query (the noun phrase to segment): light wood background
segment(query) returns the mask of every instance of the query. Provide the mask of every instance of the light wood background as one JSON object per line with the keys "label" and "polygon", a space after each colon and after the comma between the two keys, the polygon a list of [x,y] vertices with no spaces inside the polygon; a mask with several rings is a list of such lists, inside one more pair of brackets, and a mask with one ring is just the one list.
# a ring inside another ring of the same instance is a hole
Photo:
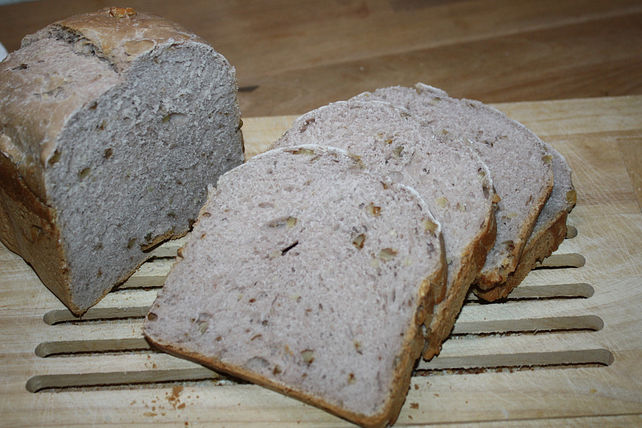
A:
{"label": "light wood background", "polygon": [[[172,19],[206,39],[236,66],[239,84],[248,91],[241,93],[241,107],[245,117],[298,114],[332,101],[349,97],[362,91],[393,84],[407,85],[422,81],[444,89],[454,96],[473,98],[486,102],[526,101],[642,94],[642,3],[638,0],[468,0],[272,0],[198,0],[190,1],[128,0],[122,4]],[[9,51],[17,49],[21,38],[55,20],[77,13],[92,11],[119,2],[96,0],[57,0],[27,2],[0,7],[0,40]]]}

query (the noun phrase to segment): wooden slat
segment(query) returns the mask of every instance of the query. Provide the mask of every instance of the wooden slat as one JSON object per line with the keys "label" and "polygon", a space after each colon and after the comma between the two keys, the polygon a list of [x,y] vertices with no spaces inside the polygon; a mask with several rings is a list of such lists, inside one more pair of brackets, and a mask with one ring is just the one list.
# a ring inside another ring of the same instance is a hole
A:
{"label": "wooden slat", "polygon": [[[529,318],[514,320],[494,320],[471,322],[458,322],[451,334],[457,335],[474,334],[496,334],[515,333],[590,330],[597,331],[603,327],[603,322],[599,317],[591,315],[580,316],[541,318]],[[41,358],[63,354],[98,353],[124,351],[137,351],[151,349],[146,341],[141,337],[133,338],[93,339],[52,341],[42,342],[35,349],[35,354]],[[130,314],[126,311],[110,310],[101,320],[130,318]],[[137,308],[131,308],[135,316],[141,318],[140,312],[146,313],[148,308]],[[89,318],[84,321],[88,321],[95,318]]]}
{"label": "wooden slat", "polygon": [[567,230],[566,239],[571,239],[577,236],[577,230],[574,226],[570,225],[567,225]]}
{"label": "wooden slat", "polygon": [[185,243],[187,238],[183,237],[175,240],[169,241],[161,245],[153,250],[150,254],[152,257],[159,258],[174,258],[176,255],[178,249],[182,247]]}
{"label": "wooden slat", "polygon": [[44,315],[43,319],[46,324],[52,325],[65,322],[77,322],[97,320],[125,319],[130,318],[143,318],[149,309],[149,306],[138,307],[126,307],[90,308],[82,317],[78,318],[66,309],[54,310],[48,312]]}
{"label": "wooden slat", "polygon": [[35,376],[29,379],[26,385],[27,392],[36,392],[50,388],[64,388],[98,386],[129,385],[147,383],[156,383],[197,380],[212,379],[219,379],[221,376],[211,370],[204,368],[193,368],[195,369],[172,370],[123,371],[119,372],[95,373],[70,374],[56,375],[43,375]]}
{"label": "wooden slat", "polygon": [[47,342],[40,343],[34,351],[37,356],[42,358],[64,354],[65,355],[83,353],[98,353],[124,351],[132,351],[149,350],[151,346],[142,338],[118,338],[115,339],[79,340],[69,341]]}
{"label": "wooden slat", "polygon": [[560,268],[573,267],[578,268],[584,266],[585,262],[585,258],[580,254],[553,254],[541,262],[537,264],[536,268]]}
{"label": "wooden slat", "polygon": [[477,334],[529,332],[556,331],[587,330],[599,330],[603,327],[604,323],[599,317],[592,315],[586,315],[584,316],[579,316],[540,318],[524,318],[513,320],[496,320],[469,322],[458,322],[455,326],[452,333],[456,335],[469,334]]}
{"label": "wooden slat", "polygon": [[[594,289],[590,284],[584,283],[573,283],[569,284],[556,284],[533,286],[525,285],[521,285],[513,290],[506,300],[523,299],[568,298],[586,298],[591,297],[594,293]],[[479,298],[471,293],[467,298],[467,302],[479,302]]]}
{"label": "wooden slat", "polygon": [[499,354],[479,356],[480,355],[449,357],[438,357],[428,362],[420,362],[418,366],[418,370],[450,370],[465,369],[511,367],[520,367],[572,365],[592,364],[609,365],[613,363],[613,356],[611,352],[606,349],[588,349],[586,350],[573,350],[558,352],[543,352],[521,353]]}
{"label": "wooden slat", "polygon": [[[535,367],[597,365],[610,365],[613,361],[613,355],[606,349],[589,349],[583,350],[556,352],[518,353],[488,355],[480,356],[438,357],[429,362],[420,362],[415,373],[419,375],[427,371],[442,370],[456,370],[483,369],[507,367]],[[177,369],[109,372],[76,373],[53,375],[38,375],[29,379],[26,384],[26,390],[33,393],[48,389],[80,388],[121,385],[130,387],[137,384],[180,382],[199,380],[216,380],[225,378],[221,374],[203,367]]]}
{"label": "wooden slat", "polygon": [[[152,260],[142,265],[140,269],[126,281],[117,288],[121,290],[132,288],[142,288],[161,287],[174,261],[171,259],[164,258],[162,259]],[[168,246],[169,249],[162,251],[165,253],[171,253],[172,247]]]}

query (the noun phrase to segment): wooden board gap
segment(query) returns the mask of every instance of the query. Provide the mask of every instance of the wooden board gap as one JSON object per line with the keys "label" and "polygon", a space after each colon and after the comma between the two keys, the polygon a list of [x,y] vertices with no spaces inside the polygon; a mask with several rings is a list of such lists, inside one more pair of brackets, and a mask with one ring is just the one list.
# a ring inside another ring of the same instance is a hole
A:
{"label": "wooden board gap", "polygon": [[151,349],[149,345],[143,337],[138,338],[125,338],[105,339],[87,340],[59,341],[45,342],[41,343],[35,348],[34,353],[38,356],[42,358],[64,356],[71,356],[79,354],[85,355],[90,354],[97,354],[150,351]]}
{"label": "wooden board gap", "polygon": [[48,311],[43,317],[43,321],[49,325],[54,325],[64,323],[69,323],[93,321],[108,321],[144,318],[149,309],[149,306],[139,306],[135,307],[127,307],[119,308],[115,307],[103,308],[90,308],[82,317],[77,317],[67,310],[56,310]]}
{"label": "wooden board gap", "polygon": [[567,253],[563,254],[553,254],[537,264],[534,269],[549,269],[572,268],[579,268],[584,266],[586,262],[585,258],[581,254],[573,253]]}
{"label": "wooden board gap", "polygon": [[571,239],[575,238],[578,234],[578,231],[576,227],[571,225],[567,225],[567,230],[565,238],[567,239]]}
{"label": "wooden board gap", "polygon": [[37,375],[29,378],[25,385],[26,390],[33,393],[44,392],[83,391],[91,391],[109,389],[136,389],[165,386],[169,384],[174,384],[188,382],[207,381],[222,385],[236,384],[242,381],[226,377],[204,367],[186,369],[150,370],[95,373],[78,373],[47,375]]}
{"label": "wooden board gap", "polygon": [[470,321],[457,322],[454,327],[452,333],[454,335],[470,335],[516,333],[523,333],[527,332],[531,333],[561,331],[574,331],[583,330],[598,331],[602,329],[604,325],[603,319],[595,315],[584,315],[582,316],[554,317],[498,320]]}
{"label": "wooden board gap", "polygon": [[507,298],[492,302],[484,302],[471,292],[466,299],[466,304],[479,304],[483,305],[500,304],[508,301],[531,300],[548,300],[565,299],[588,298],[593,296],[595,290],[589,283],[565,283],[563,284],[552,284],[533,286],[521,285],[514,289]]}
{"label": "wooden board gap", "polygon": [[478,370],[486,369],[536,367],[560,367],[565,366],[584,367],[588,365],[603,366],[608,366],[612,364],[615,356],[607,349],[599,348],[597,349],[588,349],[563,351],[537,352],[458,356],[439,356],[429,361],[420,361],[415,372],[425,374],[447,370],[451,370],[464,373],[465,370],[473,373]]}

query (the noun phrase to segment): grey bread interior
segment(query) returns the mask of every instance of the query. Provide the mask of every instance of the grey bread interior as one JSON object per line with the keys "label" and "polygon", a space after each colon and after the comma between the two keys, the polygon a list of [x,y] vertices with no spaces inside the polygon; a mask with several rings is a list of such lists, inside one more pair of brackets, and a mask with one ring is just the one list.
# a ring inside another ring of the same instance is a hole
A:
{"label": "grey bread interior", "polygon": [[69,120],[59,139],[72,142],[58,152],[59,160],[47,171],[46,181],[54,206],[59,207],[59,221],[72,275],[73,295],[78,306],[90,305],[101,294],[96,282],[115,283],[146,257],[144,250],[162,236],[178,236],[186,232],[206,198],[208,184],[214,183],[219,174],[239,164],[243,160],[239,144],[228,144],[227,141],[239,141],[238,131],[239,115],[236,103],[234,78],[218,57],[212,58],[211,47],[187,43],[169,54],[162,49],[151,52],[131,67],[124,82],[105,93],[89,108],[81,110]]}
{"label": "grey bread interior", "polygon": [[[456,146],[443,142],[433,135],[426,133],[415,116],[404,110],[386,102],[350,100],[332,103],[302,115],[282,137],[275,142],[274,147],[285,147],[308,143],[339,147],[361,158],[367,168],[374,173],[412,187],[420,194],[442,226],[448,269],[448,279],[445,290],[433,290],[434,303],[438,305],[428,327],[427,339],[436,350],[450,332],[470,284],[481,268],[488,248],[483,249],[484,254],[476,257],[469,256],[477,242],[487,234],[494,210],[492,184],[488,169],[467,145]],[[481,259],[482,263],[475,265],[473,259]],[[439,305],[445,299],[445,304]]]}
{"label": "grey bread interior", "polygon": [[423,345],[421,326],[428,307],[424,304],[432,279],[440,280],[443,261],[439,227],[418,194],[408,187],[387,183],[367,172],[360,161],[339,149],[310,145],[274,150],[261,154],[222,176],[202,210],[199,219],[144,324],[144,334],[158,346],[214,367],[291,394],[356,421],[390,411],[391,401],[404,399],[412,367]]}
{"label": "grey bread interior", "polygon": [[463,142],[469,142],[489,168],[495,190],[500,198],[496,215],[497,231],[496,241],[476,282],[481,289],[491,288],[504,281],[515,268],[522,250],[540,212],[552,189],[553,178],[551,157],[541,140],[525,127],[493,108],[476,101],[452,98],[444,91],[422,84],[417,84],[414,88],[394,87],[378,89],[371,93],[360,94],[355,98],[360,100],[381,99],[403,107],[418,116],[423,125],[434,134],[440,136],[449,143],[459,145]]}
{"label": "grey bread interior", "polygon": [[[35,192],[46,195],[46,203],[55,210],[70,282],[71,308],[81,313],[96,302],[114,286],[127,277],[149,256],[146,250],[164,239],[180,236],[186,233],[207,196],[207,185],[215,183],[218,175],[243,162],[240,114],[236,98],[237,89],[234,70],[225,58],[197,39],[162,43],[126,62],[119,62],[100,52],[99,47],[59,26],[53,25],[25,39],[24,47],[15,54],[24,58],[24,66],[13,71],[30,74],[23,79],[29,82],[41,82],[43,91],[32,95],[31,106],[50,110],[47,127],[43,131],[27,122],[41,117],[25,115],[14,129],[5,126],[23,169],[41,171],[44,189],[38,189],[38,179],[31,179]],[[42,132],[39,144],[25,144],[34,128]],[[30,168],[35,163],[44,167]]]}

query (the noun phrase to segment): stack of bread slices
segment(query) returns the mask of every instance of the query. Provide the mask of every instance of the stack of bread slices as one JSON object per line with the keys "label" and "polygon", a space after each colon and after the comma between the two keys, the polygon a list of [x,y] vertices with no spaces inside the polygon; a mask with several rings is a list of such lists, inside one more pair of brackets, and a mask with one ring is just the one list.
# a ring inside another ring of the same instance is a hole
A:
{"label": "stack of bread slices", "polygon": [[469,289],[488,301],[506,297],[539,261],[555,250],[565,236],[567,215],[576,203],[568,165],[560,154],[521,125],[495,109],[475,101],[451,98],[444,91],[419,83],[414,87],[389,87],[316,109],[301,116],[270,150],[223,175],[210,195],[189,238],[145,322],[144,335],[157,347],[292,396],[364,426],[384,426],[394,423],[404,401],[414,364],[421,354],[428,360],[437,354],[452,328]]}

